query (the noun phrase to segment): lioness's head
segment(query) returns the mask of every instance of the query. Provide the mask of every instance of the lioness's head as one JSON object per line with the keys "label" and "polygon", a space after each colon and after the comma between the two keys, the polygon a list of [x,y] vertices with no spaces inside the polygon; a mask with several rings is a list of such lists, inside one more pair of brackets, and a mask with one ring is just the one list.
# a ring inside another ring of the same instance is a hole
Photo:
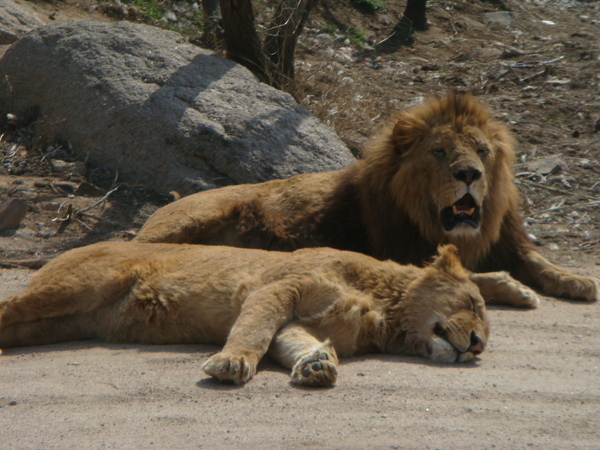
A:
{"label": "lioness's head", "polygon": [[484,301],[477,286],[469,278],[459,259],[456,247],[452,245],[439,246],[439,254],[431,265],[426,267],[422,275],[408,285],[403,301],[398,305],[398,318],[403,335],[403,351],[425,357],[433,361],[447,363],[469,361],[485,350],[489,335],[489,328]]}
{"label": "lioness's head", "polygon": [[485,233],[487,241],[496,241],[499,235],[501,219],[514,197],[511,192],[500,192],[495,189],[500,186],[514,189],[512,181],[513,141],[505,126],[491,118],[489,111],[470,94],[453,92],[445,96],[433,98],[420,105],[404,110],[394,116],[390,124],[372,143],[365,153],[365,167],[373,189],[385,195],[417,225],[424,236],[434,242],[457,242],[462,238]]}

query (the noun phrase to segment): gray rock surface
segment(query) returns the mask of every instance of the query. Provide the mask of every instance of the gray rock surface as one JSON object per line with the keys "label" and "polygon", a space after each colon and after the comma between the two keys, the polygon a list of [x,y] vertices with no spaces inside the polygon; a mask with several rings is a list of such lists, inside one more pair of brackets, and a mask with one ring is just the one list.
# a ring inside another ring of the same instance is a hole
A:
{"label": "gray rock surface", "polygon": [[41,130],[49,138],[67,139],[81,158],[119,171],[120,178],[150,185],[162,191],[177,190],[183,194],[227,184],[257,182],[308,172],[332,170],[346,166],[355,159],[333,130],[318,121],[311,113],[296,104],[291,96],[261,83],[245,68],[185,42],[179,34],[144,25],[123,22],[115,24],[92,21],[80,21],[42,27],[28,33],[10,47],[0,62],[0,109],[23,116],[34,111],[42,118]]}
{"label": "gray rock surface", "polygon": [[45,24],[38,15],[33,11],[11,0],[0,0],[0,45],[10,44],[16,41],[21,34]]}

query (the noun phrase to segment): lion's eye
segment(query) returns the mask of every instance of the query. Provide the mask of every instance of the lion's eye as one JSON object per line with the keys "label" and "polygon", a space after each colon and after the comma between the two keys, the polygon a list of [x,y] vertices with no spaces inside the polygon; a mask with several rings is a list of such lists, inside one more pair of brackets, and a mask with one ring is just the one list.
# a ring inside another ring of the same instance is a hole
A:
{"label": "lion's eye", "polygon": [[477,153],[481,159],[482,159],[486,158],[488,154],[488,150],[486,146],[482,145],[480,145],[477,149]]}
{"label": "lion's eye", "polygon": [[437,158],[441,158],[445,157],[446,153],[446,151],[441,147],[436,147],[432,150],[432,154]]}

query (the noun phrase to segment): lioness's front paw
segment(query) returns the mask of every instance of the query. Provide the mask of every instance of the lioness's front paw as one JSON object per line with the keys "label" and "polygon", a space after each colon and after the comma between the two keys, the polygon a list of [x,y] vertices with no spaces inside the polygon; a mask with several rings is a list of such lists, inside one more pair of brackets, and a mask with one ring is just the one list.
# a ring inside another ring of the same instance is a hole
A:
{"label": "lioness's front paw", "polygon": [[202,369],[208,374],[218,379],[219,381],[233,383],[238,385],[245,383],[255,375],[258,359],[252,355],[238,355],[222,352],[212,356],[203,364]]}
{"label": "lioness's front paw", "polygon": [[292,382],[300,385],[309,386],[314,386],[331,387],[337,381],[337,372],[335,360],[325,351],[317,350],[303,357],[297,362],[292,371]]}
{"label": "lioness's front paw", "polygon": [[518,284],[513,287],[514,291],[510,299],[510,303],[515,306],[519,307],[528,308],[537,308],[540,303],[540,299],[536,292],[521,283],[517,282]]}

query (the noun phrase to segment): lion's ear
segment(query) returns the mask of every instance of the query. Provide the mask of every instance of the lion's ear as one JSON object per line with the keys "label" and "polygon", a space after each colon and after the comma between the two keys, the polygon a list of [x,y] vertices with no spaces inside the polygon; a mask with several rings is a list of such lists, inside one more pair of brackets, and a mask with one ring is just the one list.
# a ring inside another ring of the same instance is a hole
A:
{"label": "lion's ear", "polygon": [[445,272],[457,277],[466,277],[466,272],[461,263],[457,247],[452,244],[447,244],[438,246],[438,255],[434,260],[432,264],[433,267],[440,271]]}
{"label": "lion's ear", "polygon": [[424,136],[425,136],[429,128],[428,124],[423,118],[421,114],[416,114],[410,110],[399,112],[393,119],[394,124],[392,136],[396,149],[400,151],[409,147],[415,142]]}

